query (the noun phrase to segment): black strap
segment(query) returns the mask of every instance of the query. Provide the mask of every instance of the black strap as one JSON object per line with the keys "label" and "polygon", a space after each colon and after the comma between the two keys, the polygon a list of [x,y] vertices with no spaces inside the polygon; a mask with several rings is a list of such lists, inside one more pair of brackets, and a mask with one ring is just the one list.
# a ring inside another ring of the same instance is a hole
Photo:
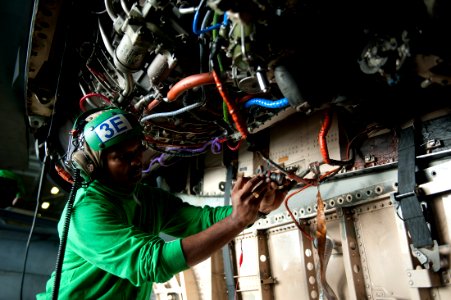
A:
{"label": "black strap", "polygon": [[398,192],[395,196],[395,199],[400,202],[400,205],[404,221],[409,232],[414,246],[417,248],[433,245],[432,237],[424,216],[422,208],[417,196],[415,171],[416,167],[415,134],[414,127],[412,126],[401,130],[398,149]]}

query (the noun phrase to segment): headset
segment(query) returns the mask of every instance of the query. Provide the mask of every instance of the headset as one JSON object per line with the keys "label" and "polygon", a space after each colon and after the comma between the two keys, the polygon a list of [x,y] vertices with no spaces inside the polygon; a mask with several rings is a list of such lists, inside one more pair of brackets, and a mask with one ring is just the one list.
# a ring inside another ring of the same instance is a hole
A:
{"label": "headset", "polygon": [[70,137],[66,153],[65,164],[71,173],[78,169],[85,181],[90,181],[96,176],[96,171],[101,165],[101,160],[100,158],[102,151],[131,138],[143,137],[143,128],[134,115],[114,106],[108,106],[106,107],[93,109],[82,113],[75,121],[72,129],[70,133]]}

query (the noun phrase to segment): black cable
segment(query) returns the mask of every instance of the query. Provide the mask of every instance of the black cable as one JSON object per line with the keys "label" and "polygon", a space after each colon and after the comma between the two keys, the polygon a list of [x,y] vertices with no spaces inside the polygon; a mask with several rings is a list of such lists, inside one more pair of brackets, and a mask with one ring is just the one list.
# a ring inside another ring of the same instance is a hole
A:
{"label": "black cable", "polygon": [[76,168],[74,178],[74,183],[72,186],[67,205],[67,209],[66,213],[64,226],[61,235],[60,243],[57,255],[54,285],[52,293],[52,299],[54,300],[58,299],[59,288],[60,284],[62,266],[63,262],[64,255],[67,242],[68,230],[69,232],[70,219],[75,198],[75,196],[81,182],[80,170]]}
{"label": "black cable", "polygon": [[48,166],[48,159],[47,150],[46,153],[43,159],[43,166],[41,172],[40,180],[39,183],[36,203],[34,215],[27,242],[26,245],[25,254],[22,272],[21,278],[20,293],[20,299],[23,299],[23,291],[24,279],[25,275],[29,249],[31,241],[31,237],[32,237],[36,222],[36,216],[37,216],[40,205],[40,204],[39,200],[42,192],[43,183]]}

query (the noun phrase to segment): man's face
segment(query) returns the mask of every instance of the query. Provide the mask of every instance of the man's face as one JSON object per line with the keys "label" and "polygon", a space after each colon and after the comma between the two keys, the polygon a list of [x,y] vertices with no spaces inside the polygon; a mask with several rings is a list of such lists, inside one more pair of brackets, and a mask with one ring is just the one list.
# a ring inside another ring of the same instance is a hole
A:
{"label": "man's face", "polygon": [[105,151],[105,174],[101,176],[107,184],[113,187],[132,187],[139,182],[142,176],[142,161],[144,148],[140,140],[134,140],[127,141],[111,148]]}

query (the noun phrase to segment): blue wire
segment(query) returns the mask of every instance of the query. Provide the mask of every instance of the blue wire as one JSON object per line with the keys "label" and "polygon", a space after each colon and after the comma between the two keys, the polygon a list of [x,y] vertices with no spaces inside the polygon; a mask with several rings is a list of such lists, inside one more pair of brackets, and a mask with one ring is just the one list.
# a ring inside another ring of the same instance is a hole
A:
{"label": "blue wire", "polygon": [[198,22],[199,16],[199,9],[196,9],[196,11],[194,17],[192,28],[193,31],[196,35],[200,35],[209,31],[215,30],[216,29],[222,26],[226,26],[228,22],[228,20],[227,13],[224,13],[222,23],[218,23],[204,29],[198,30],[197,30],[196,26]]}

